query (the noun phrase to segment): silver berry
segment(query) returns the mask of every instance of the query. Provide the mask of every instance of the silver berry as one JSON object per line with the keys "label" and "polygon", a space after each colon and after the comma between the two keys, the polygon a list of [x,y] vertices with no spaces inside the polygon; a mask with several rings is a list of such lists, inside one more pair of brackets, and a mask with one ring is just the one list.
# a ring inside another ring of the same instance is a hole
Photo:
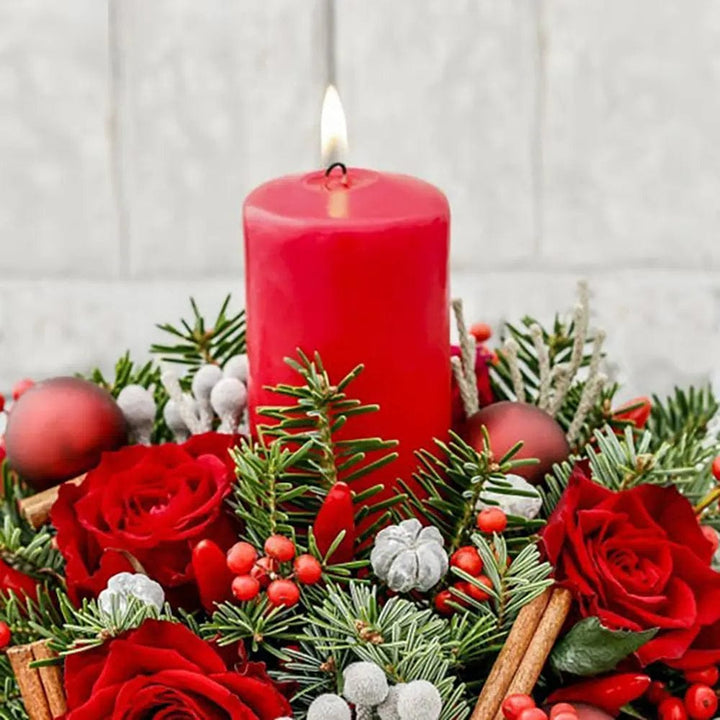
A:
{"label": "silver berry", "polygon": [[125,386],[118,395],[117,402],[129,426],[133,438],[136,442],[149,445],[151,441],[151,434],[156,414],[156,404],[151,391],[137,384]]}
{"label": "silver berry", "polygon": [[346,667],[343,673],[344,684],[343,689],[343,695],[350,702],[358,706],[372,707],[381,704],[386,697],[389,689],[384,671],[376,664],[369,662],[356,662]]}
{"label": "silver berry", "polygon": [[244,355],[237,355],[230,358],[223,367],[223,373],[225,377],[232,377],[237,379],[247,385],[249,375],[248,356],[243,354]]}
{"label": "silver berry", "polygon": [[213,387],[210,397],[211,406],[216,414],[221,420],[221,426],[218,432],[229,433],[235,433],[247,403],[247,391],[245,386],[238,378],[224,377]]}
{"label": "silver berry", "polygon": [[401,719],[398,713],[398,701],[400,689],[405,684],[399,684],[389,688],[388,694],[385,699],[376,709],[377,714],[380,720],[401,720]]}
{"label": "silver berry", "polygon": [[307,714],[307,720],[351,720],[351,711],[347,703],[340,696],[333,694],[323,694],[316,698],[309,707]]}
{"label": "silver berry", "polygon": [[442,700],[439,692],[433,684],[425,680],[416,680],[399,686],[397,705],[398,717],[402,720],[438,720],[442,709]]}
{"label": "silver berry", "polygon": [[195,397],[200,401],[209,401],[210,395],[213,388],[223,377],[222,370],[216,365],[208,364],[199,368],[193,378],[192,385],[192,391]]}

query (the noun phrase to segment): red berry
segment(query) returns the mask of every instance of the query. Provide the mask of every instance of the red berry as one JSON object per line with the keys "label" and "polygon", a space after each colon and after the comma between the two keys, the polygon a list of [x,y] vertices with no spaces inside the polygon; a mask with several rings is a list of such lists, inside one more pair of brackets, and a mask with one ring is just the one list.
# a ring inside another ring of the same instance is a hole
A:
{"label": "red berry", "polygon": [[267,596],[270,603],[275,606],[279,606],[292,607],[300,600],[300,592],[298,586],[290,580],[284,579],[279,579],[272,582],[267,589]]}
{"label": "red berry", "polygon": [[[469,587],[467,593],[470,597],[477,601],[482,602],[490,599],[491,595],[483,590],[482,587],[478,587],[475,583],[468,583]],[[486,575],[481,575],[476,578],[476,583],[491,589],[493,588],[492,582]]]}
{"label": "red berry", "polygon": [[653,681],[646,692],[646,697],[649,702],[654,705],[658,705],[665,699],[670,696],[669,692],[667,691],[665,683],[660,681]]}
{"label": "red berry", "polygon": [[4,409],[6,400],[4,395],[0,393],[0,411],[1,413]]}
{"label": "red berry", "polygon": [[233,579],[231,587],[234,597],[240,601],[248,601],[257,597],[260,591],[260,582],[255,578],[249,575],[239,575]]}
{"label": "red berry", "polygon": [[244,542],[238,542],[227,551],[227,565],[230,571],[237,575],[246,575],[250,573],[257,559],[258,555],[257,551],[250,543]]}
{"label": "red berry", "polygon": [[485,533],[501,533],[507,528],[507,517],[503,510],[497,507],[484,508],[478,515],[477,520],[477,525],[478,529]]}
{"label": "red berry", "polygon": [[294,558],[296,550],[295,545],[291,539],[281,535],[272,535],[265,542],[264,548],[267,555],[281,562],[288,562]]}
{"label": "red berry", "polygon": [[661,702],[658,708],[658,720],[687,720],[688,716],[682,701],[678,698],[672,697],[668,697]]}
{"label": "red berry", "polygon": [[550,720],[554,720],[559,717],[562,720],[567,720],[565,719],[571,717],[578,718],[577,710],[573,706],[568,703],[558,703],[551,708],[550,715]]}
{"label": "red berry", "polygon": [[505,698],[501,706],[502,713],[506,720],[516,720],[521,712],[526,709],[535,708],[536,705],[532,697],[526,694],[522,694],[518,693],[509,695]]}
{"label": "red berry", "polygon": [[322,576],[322,567],[319,561],[313,556],[309,554],[304,554],[297,557],[294,563],[294,570],[297,578],[300,583],[308,585],[312,585],[318,582]]}
{"label": "red berry", "polygon": [[475,339],[477,343],[483,343],[492,337],[492,329],[487,323],[477,322],[470,327],[470,333]]}
{"label": "red berry", "polygon": [[448,616],[453,614],[455,612],[455,608],[450,605],[450,601],[457,601],[457,597],[455,599],[448,589],[439,592],[435,597],[434,602],[435,608],[440,614]]}
{"label": "red berry", "polygon": [[566,711],[560,712],[555,715],[551,715],[551,720],[579,720],[578,712],[574,709],[571,711]]}
{"label": "red berry", "polygon": [[713,460],[712,467],[712,473],[716,481],[720,482],[720,455]]}
{"label": "red berry", "polygon": [[463,581],[457,582],[449,589],[453,600],[458,604],[466,608],[469,604],[468,601],[457,593],[460,593],[465,596],[470,596],[470,583]]}
{"label": "red berry", "polygon": [[26,378],[15,383],[12,388],[12,395],[14,400],[18,400],[21,396],[35,384],[33,380]]}
{"label": "red berry", "polygon": [[475,577],[481,573],[483,567],[483,563],[475,547],[471,546],[465,546],[458,549],[452,556],[450,560],[450,565],[462,570],[472,576]]}
{"label": "red berry", "polygon": [[8,625],[4,622],[0,622],[0,649],[4,649],[10,644],[11,638],[11,631]]}
{"label": "red berry", "polygon": [[523,709],[517,717],[517,720],[548,720],[548,715],[542,710],[536,707]]}
{"label": "red berry", "polygon": [[276,561],[268,557],[261,557],[255,564],[250,573],[251,576],[258,580],[262,587],[267,587],[277,569]]}
{"label": "red berry", "polygon": [[718,698],[712,688],[705,684],[697,683],[690,686],[686,692],[684,701],[687,713],[692,720],[708,720],[714,716],[718,706]]}
{"label": "red berry", "polygon": [[687,670],[684,672],[684,676],[687,682],[691,684],[696,683],[701,683],[712,687],[716,685],[720,679],[720,670],[715,666],[708,666],[710,667],[693,670]]}

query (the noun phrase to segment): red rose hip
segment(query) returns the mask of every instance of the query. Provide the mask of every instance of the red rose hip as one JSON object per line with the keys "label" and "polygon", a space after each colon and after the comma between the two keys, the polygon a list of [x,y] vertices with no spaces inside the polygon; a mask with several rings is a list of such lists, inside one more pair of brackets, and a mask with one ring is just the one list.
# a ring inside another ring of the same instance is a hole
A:
{"label": "red rose hip", "polygon": [[501,533],[507,528],[507,517],[504,511],[496,507],[484,508],[478,515],[477,520],[477,525],[478,529],[487,534],[494,533]]}
{"label": "red rose hip", "polygon": [[309,554],[304,554],[297,557],[294,563],[294,570],[298,581],[303,584],[308,585],[312,585],[318,582],[322,576],[322,567],[320,563],[316,558]]}
{"label": "red rose hip", "polygon": [[712,473],[716,481],[720,482],[720,455],[713,460],[712,467]]}
{"label": "red rose hip", "polygon": [[[468,587],[467,594],[476,601],[482,602],[490,599],[491,595],[480,587],[472,583],[468,583]],[[477,583],[490,589],[493,587],[492,582],[486,575],[481,575],[476,578]]]}
{"label": "red rose hip", "polygon": [[0,622],[0,650],[7,648],[9,646],[11,639],[11,631],[8,625],[4,622]]}
{"label": "red rose hip", "polygon": [[228,569],[236,575],[246,575],[250,573],[254,566],[258,556],[256,549],[250,543],[244,542],[238,542],[229,549],[227,553],[227,563]]}
{"label": "red rose hip", "polygon": [[508,695],[503,701],[501,707],[502,714],[506,720],[518,720],[520,713],[526,709],[535,708],[536,705],[532,697],[526,694],[518,694]]}
{"label": "red rose hip", "polygon": [[658,720],[687,720],[688,716],[682,701],[678,698],[672,697],[668,697],[659,704],[658,711]]}
{"label": "red rose hip", "polygon": [[720,670],[715,666],[708,666],[710,667],[693,670],[686,670],[684,673],[684,677],[689,684],[699,683],[707,685],[712,687],[716,685],[720,679]]}
{"label": "red rose hip", "polygon": [[260,591],[260,584],[257,579],[249,575],[241,575],[233,579],[232,586],[232,591],[235,598],[241,601],[250,601],[257,597]]}
{"label": "red rose hip", "polygon": [[290,580],[283,579],[279,579],[271,582],[267,589],[267,596],[270,603],[275,606],[293,607],[299,601],[300,593],[298,586]]}
{"label": "red rose hip", "polygon": [[550,715],[550,720],[569,720],[569,718],[578,718],[578,711],[569,703],[558,703],[551,708]]}
{"label": "red rose hip", "polygon": [[533,707],[522,710],[517,717],[517,720],[548,720],[548,715],[544,711],[537,707]]}
{"label": "red rose hip", "polygon": [[448,589],[440,591],[435,597],[434,602],[435,609],[442,615],[448,616],[454,614],[455,608],[449,604],[453,600],[457,601],[457,597],[455,599]]}
{"label": "red rose hip", "polygon": [[713,718],[718,707],[718,698],[712,688],[704,684],[698,683],[691,686],[686,692],[684,701],[686,710],[689,717],[693,720],[709,720]]}
{"label": "red rose hip", "polygon": [[463,546],[456,551],[452,556],[450,560],[450,565],[459,569],[475,577],[481,573],[483,566],[483,562],[474,546]]}
{"label": "red rose hip", "polygon": [[295,544],[287,537],[280,535],[272,535],[265,542],[264,548],[267,555],[281,562],[287,562],[293,559],[296,551]]}

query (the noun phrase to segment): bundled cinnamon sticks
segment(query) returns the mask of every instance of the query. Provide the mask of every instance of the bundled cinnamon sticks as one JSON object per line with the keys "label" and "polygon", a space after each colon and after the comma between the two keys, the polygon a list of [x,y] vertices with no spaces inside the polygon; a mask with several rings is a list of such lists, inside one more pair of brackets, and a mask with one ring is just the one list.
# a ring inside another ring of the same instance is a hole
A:
{"label": "bundled cinnamon sticks", "polygon": [[507,695],[518,693],[531,693],[569,613],[572,597],[568,590],[555,587],[548,590],[523,608],[519,614],[486,682],[470,720],[502,720],[501,705]]}
{"label": "bundled cinnamon sticks", "polygon": [[16,678],[30,720],[51,720],[62,717],[67,711],[66,701],[62,678],[62,672],[59,666],[51,665],[32,669],[30,665],[33,661],[50,659],[55,656],[44,641],[39,641],[29,645],[17,646],[8,649],[7,655]]}

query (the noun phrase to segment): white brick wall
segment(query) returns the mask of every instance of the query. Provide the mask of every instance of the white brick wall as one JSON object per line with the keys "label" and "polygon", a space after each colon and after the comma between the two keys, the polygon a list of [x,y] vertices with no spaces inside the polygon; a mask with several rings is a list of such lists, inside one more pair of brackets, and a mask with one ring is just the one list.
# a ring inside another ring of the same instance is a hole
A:
{"label": "white brick wall", "polygon": [[[674,384],[701,380],[720,370],[720,4],[714,0],[588,0],[336,0],[336,75],[348,114],[352,163],[417,174],[445,188],[453,208],[453,284],[475,318],[494,322],[530,311],[544,318],[572,303],[576,278],[589,277],[597,322],[609,329],[609,347],[631,392],[667,391]],[[157,336],[152,323],[184,314],[190,293],[212,309],[228,290],[242,298],[241,204],[249,188],[270,177],[316,165],[319,106],[329,69],[324,34],[329,0],[64,0],[0,0],[0,389],[22,376],[41,377],[110,363],[128,347],[140,355]]]}

